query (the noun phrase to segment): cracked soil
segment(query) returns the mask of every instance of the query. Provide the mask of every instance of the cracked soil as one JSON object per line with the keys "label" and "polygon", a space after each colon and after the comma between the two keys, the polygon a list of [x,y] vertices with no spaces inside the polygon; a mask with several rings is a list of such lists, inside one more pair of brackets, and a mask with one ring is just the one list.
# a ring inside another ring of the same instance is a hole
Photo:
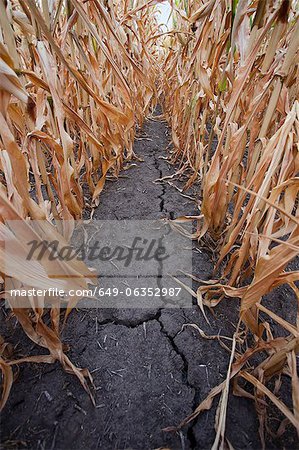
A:
{"label": "cracked soil", "polygon": [[[208,334],[222,334],[232,336],[238,315],[238,304],[232,305],[224,300],[215,310],[214,314],[207,312],[211,325],[207,324],[197,306],[183,309],[95,309],[74,311],[69,318],[62,337],[64,343],[70,346],[69,356],[74,363],[91,371],[97,390],[95,408],[75,377],[64,372],[59,365],[23,364],[2,417],[2,441],[12,448],[52,449],[151,449],[163,447],[174,449],[210,449],[214,439],[214,425],[215,405],[178,433],[164,432],[163,428],[179,424],[205,397],[211,389],[225,379],[230,354],[215,341],[202,339],[197,330],[184,324],[195,323]],[[167,146],[170,142],[169,131],[163,121],[148,120],[134,146],[135,154],[143,160],[128,170],[115,182],[107,182],[94,215],[95,219],[154,219],[196,213],[195,204],[166,183],[153,183],[157,179],[173,173],[174,169],[165,159]],[[257,418],[253,402],[247,399],[231,396],[227,419],[227,436],[234,448],[260,449]],[[41,353],[15,324],[14,320],[5,321],[5,328],[2,332],[14,344],[19,355]],[[212,275],[213,265],[209,253],[196,251],[193,273],[201,279],[209,279]],[[281,300],[281,316],[288,315],[291,293],[283,288],[276,292],[277,303]],[[295,436],[289,432],[283,439],[269,442],[269,448],[295,448]]]}

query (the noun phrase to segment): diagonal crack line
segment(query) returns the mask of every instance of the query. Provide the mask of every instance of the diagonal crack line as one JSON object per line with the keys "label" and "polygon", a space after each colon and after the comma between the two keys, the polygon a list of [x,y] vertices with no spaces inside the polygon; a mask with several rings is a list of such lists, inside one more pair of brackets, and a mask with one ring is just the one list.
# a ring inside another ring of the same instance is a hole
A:
{"label": "diagonal crack line", "polygon": [[183,362],[183,367],[182,372],[183,370],[182,380],[186,385],[192,389],[195,389],[195,386],[189,382],[188,377],[188,362],[185,356],[179,349],[175,342],[175,338],[178,333],[173,337],[165,330],[161,317],[162,311],[166,308],[159,308],[155,313],[146,319],[133,322],[129,320],[108,318],[101,321],[97,321],[97,326],[103,326],[108,324],[125,326],[126,327],[132,329],[136,328],[144,324],[144,323],[148,323],[153,321],[157,321],[160,325],[161,329],[161,333],[163,333],[167,338],[173,349],[181,358]]}
{"label": "diagonal crack line", "polygon": [[173,349],[181,358],[183,362],[183,377],[182,379],[185,384],[189,387],[193,389],[195,389],[193,385],[189,383],[188,378],[188,362],[185,356],[179,349],[175,342],[175,337],[171,336],[165,329],[162,321],[160,320],[161,314],[160,315],[157,319],[161,326],[161,331],[168,339]]}
{"label": "diagonal crack line", "polygon": [[[164,183],[159,184],[161,188],[161,193],[158,197],[160,200],[160,212],[165,212],[164,207],[165,198],[164,198],[166,190],[165,187]],[[159,178],[162,178],[163,176],[163,172],[160,166],[160,161],[157,157],[155,152],[153,155],[154,159],[154,165],[156,169],[159,173]]]}
{"label": "diagonal crack line", "polygon": [[[161,328],[161,332],[167,337],[170,344],[174,351],[179,355],[182,360],[183,364],[182,373],[182,382],[191,389],[192,389],[193,393],[192,411],[194,411],[198,404],[198,392],[196,388],[188,379],[188,373],[189,365],[187,359],[184,354],[184,353],[180,351],[176,343],[175,344],[175,339],[179,332],[173,336],[169,335],[165,329],[162,321],[161,320],[161,310],[160,314],[157,320],[160,324]],[[194,426],[196,423],[196,421],[192,421],[194,422],[188,426],[187,431],[187,438],[189,441],[191,449],[197,448],[197,444],[196,437],[194,433]]]}
{"label": "diagonal crack line", "polygon": [[[165,212],[164,207],[165,198],[164,197],[166,189],[164,184],[162,183],[161,185],[162,191],[161,195],[159,197],[161,201],[160,202],[160,212]],[[163,174],[162,175],[162,170],[160,170],[160,178],[162,178]]]}

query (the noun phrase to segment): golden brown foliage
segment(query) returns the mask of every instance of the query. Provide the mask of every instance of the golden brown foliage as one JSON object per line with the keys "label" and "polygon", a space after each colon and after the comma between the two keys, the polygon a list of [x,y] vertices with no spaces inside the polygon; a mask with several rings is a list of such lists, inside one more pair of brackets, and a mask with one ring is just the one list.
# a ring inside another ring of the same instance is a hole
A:
{"label": "golden brown foliage", "polygon": [[[13,287],[47,287],[54,286],[47,265],[41,262],[30,261],[25,269],[17,255],[22,253],[22,239],[54,239],[62,243],[67,242],[73,230],[74,220],[81,217],[83,208],[96,206],[109,170],[116,177],[124,162],[134,156],[133,143],[136,127],[141,125],[155,98],[155,49],[148,37],[156,32],[156,22],[148,13],[149,4],[133,9],[130,0],[83,2],[79,0],[53,1],[13,0],[8,2],[0,0],[0,167],[1,171],[0,198],[0,255],[2,276],[10,277]],[[14,313],[27,335],[36,343],[49,350],[49,356],[29,357],[19,361],[9,361],[2,350],[0,364],[4,379],[1,406],[6,402],[13,379],[12,366],[20,362],[37,361],[51,363],[58,359],[66,371],[74,373],[88,392],[91,378],[87,371],[75,367],[65,354],[59,336],[60,331],[59,302],[53,299],[50,326],[44,322],[43,299],[30,298],[31,309],[17,308],[17,298],[12,307]],[[68,287],[87,287],[90,273],[82,262],[61,262],[59,273],[73,275],[67,278]],[[14,239],[16,251],[9,261],[5,261],[4,240],[9,236],[12,240],[13,230],[5,225],[8,220],[24,221]],[[40,220],[38,227],[32,228],[29,219]],[[78,299],[76,297],[69,308],[73,307]]]}
{"label": "golden brown foliage", "polygon": [[[298,301],[298,289],[295,284],[299,277],[298,271],[286,271],[288,264],[298,255],[299,243],[298,193],[299,185],[298,173],[299,163],[298,147],[299,137],[299,73],[299,23],[296,2],[286,1],[241,0],[230,2],[223,0],[195,0],[190,2],[176,1],[173,13],[176,27],[181,32],[164,38],[165,55],[163,84],[164,110],[171,127],[174,146],[173,159],[191,173],[186,189],[200,177],[201,185],[197,239],[209,233],[218,244],[219,257],[217,268],[221,267],[223,275],[220,282],[199,287],[197,297],[207,306],[215,306],[224,295],[241,299],[240,317],[254,335],[256,346],[242,356],[235,352],[235,362],[230,369],[230,377],[241,376],[255,386],[257,404],[264,395],[269,397],[298,429],[298,383],[294,362],[299,343],[298,339],[299,321],[296,328],[276,316],[260,304],[264,295],[280,284],[289,283]],[[274,375],[283,371],[293,378],[293,414],[263,385]],[[269,323],[260,321],[258,313],[262,310],[290,332],[289,338],[274,339],[269,331]],[[268,359],[251,371],[240,372],[249,355],[268,348]],[[196,411],[195,415],[210,406],[212,398],[220,391],[227,401],[226,383],[218,387]],[[219,420],[215,448],[224,440],[223,423]],[[226,412],[222,402],[220,413],[225,416]],[[259,416],[262,424],[265,417]]]}

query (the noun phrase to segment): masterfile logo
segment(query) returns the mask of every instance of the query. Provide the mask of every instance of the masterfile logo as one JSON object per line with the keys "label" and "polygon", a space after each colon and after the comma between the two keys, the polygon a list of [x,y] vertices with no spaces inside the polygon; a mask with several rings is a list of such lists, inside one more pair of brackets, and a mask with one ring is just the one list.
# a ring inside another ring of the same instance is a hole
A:
{"label": "masterfile logo", "polygon": [[[188,274],[192,273],[192,253],[190,240],[176,229],[174,224],[166,220],[94,221],[87,223],[80,221],[74,222],[67,227],[62,223],[55,228],[52,224],[41,221],[8,221],[5,239],[5,284],[7,300],[11,306],[20,308],[35,305],[56,305],[56,307],[66,307],[70,304],[87,308],[91,307],[126,308],[187,307],[191,305],[190,280]],[[57,233],[64,228],[66,232]]]}

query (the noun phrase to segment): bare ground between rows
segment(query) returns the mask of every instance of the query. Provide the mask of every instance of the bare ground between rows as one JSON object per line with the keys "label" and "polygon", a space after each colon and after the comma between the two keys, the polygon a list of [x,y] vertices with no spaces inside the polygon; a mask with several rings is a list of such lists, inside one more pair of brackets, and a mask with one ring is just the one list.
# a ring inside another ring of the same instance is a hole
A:
{"label": "bare ground between rows", "polygon": [[[194,322],[208,334],[222,334],[231,337],[238,317],[238,304],[232,301],[224,301],[215,310],[215,314],[207,313],[211,324],[207,324],[197,306],[181,309],[106,309],[73,311],[63,333],[63,342],[70,345],[69,356],[74,363],[91,371],[97,388],[95,409],[75,377],[65,373],[59,365],[25,364],[20,368],[7,405],[1,417],[1,441],[4,448],[51,449],[150,449],[165,447],[173,449],[210,449],[213,442],[215,406],[179,433],[166,433],[161,429],[177,424],[193,411],[210,390],[225,379],[230,354],[215,341],[202,339],[194,328],[182,325]],[[195,204],[166,183],[153,183],[155,179],[171,175],[175,169],[164,160],[170,139],[168,127],[162,121],[148,120],[135,143],[134,151],[144,160],[123,173],[116,182],[108,181],[94,215],[94,219],[156,219],[160,217],[174,217],[198,212]],[[257,418],[253,401],[231,396],[227,420],[227,436],[235,449],[260,449]],[[26,337],[14,320],[2,320],[2,334],[16,347],[16,356],[41,353]],[[276,312],[291,321],[295,321],[295,302],[289,289],[283,286],[268,298],[274,302]],[[194,252],[193,273],[202,279],[210,279],[213,267],[210,254],[202,250]],[[267,448],[296,448],[296,435],[289,428],[284,437],[277,439],[267,436]],[[277,428],[279,416],[269,404],[269,418],[272,427]],[[283,380],[282,398],[287,404],[291,401],[286,392],[287,380]],[[2,319],[5,319],[5,311],[1,311]]]}

